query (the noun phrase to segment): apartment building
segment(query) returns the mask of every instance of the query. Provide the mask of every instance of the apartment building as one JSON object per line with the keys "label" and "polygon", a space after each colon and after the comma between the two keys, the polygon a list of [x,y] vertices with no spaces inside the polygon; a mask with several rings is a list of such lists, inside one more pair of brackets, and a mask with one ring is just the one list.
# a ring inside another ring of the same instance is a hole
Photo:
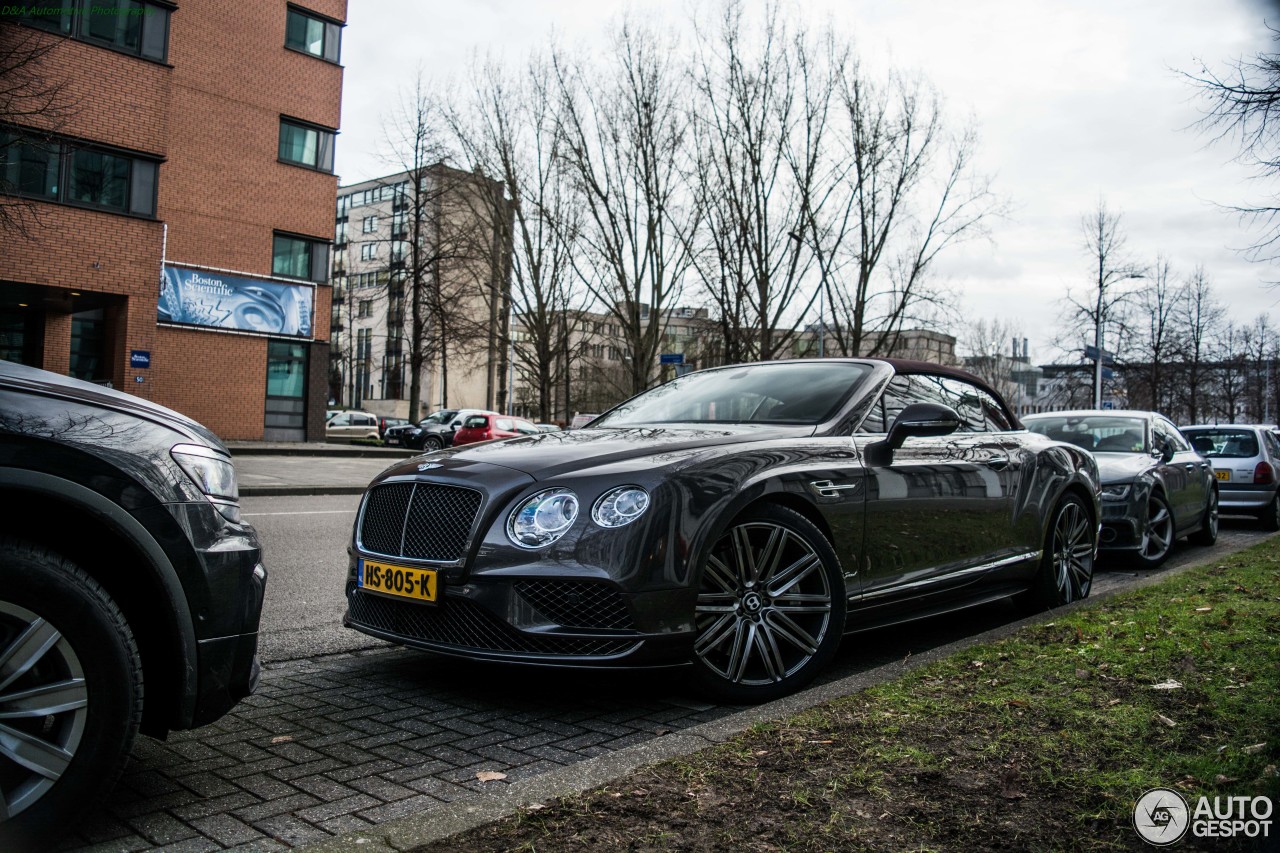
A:
{"label": "apartment building", "polygon": [[234,4],[205,0],[62,0],[4,7],[0,25],[5,46],[38,47],[39,79],[57,85],[64,108],[36,114],[0,114],[0,194],[11,207],[23,208],[26,227],[0,234],[0,357],[121,389],[181,411],[228,439],[321,440],[324,434],[330,309],[328,276],[334,190],[333,157],[342,88],[341,39],[346,0],[268,1]]}
{"label": "apartment building", "polygon": [[510,258],[510,213],[500,183],[440,163],[342,187],[338,190],[334,239],[332,337],[329,396],[336,403],[408,418],[416,303],[420,320],[417,349],[421,356],[419,417],[442,407],[505,408],[507,359],[508,273]]}

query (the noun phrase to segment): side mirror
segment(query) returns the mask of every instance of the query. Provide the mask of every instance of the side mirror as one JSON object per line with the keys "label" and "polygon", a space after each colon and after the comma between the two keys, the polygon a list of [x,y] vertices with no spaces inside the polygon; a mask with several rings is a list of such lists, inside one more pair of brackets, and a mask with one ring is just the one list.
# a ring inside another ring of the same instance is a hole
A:
{"label": "side mirror", "polygon": [[1172,460],[1175,454],[1175,449],[1171,444],[1162,441],[1158,441],[1153,452],[1153,456],[1157,458],[1163,463],[1167,464]]}
{"label": "side mirror", "polygon": [[874,465],[886,465],[892,462],[893,452],[901,446],[908,437],[934,437],[948,435],[959,429],[961,422],[959,415],[950,407],[932,403],[914,403],[905,407],[894,420],[885,440],[868,445],[866,449],[867,462]]}

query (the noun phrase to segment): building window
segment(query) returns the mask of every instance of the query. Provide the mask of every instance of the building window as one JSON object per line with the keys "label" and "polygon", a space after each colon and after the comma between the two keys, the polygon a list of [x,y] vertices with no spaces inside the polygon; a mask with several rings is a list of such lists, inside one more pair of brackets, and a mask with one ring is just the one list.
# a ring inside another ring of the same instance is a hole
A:
{"label": "building window", "polygon": [[29,25],[129,54],[160,62],[167,60],[170,9],[166,6],[142,0],[38,0],[16,5],[18,18]]}
{"label": "building window", "polygon": [[372,316],[372,300],[360,300],[358,304],[358,317],[363,318],[367,318]]}
{"label": "building window", "polygon": [[325,281],[328,277],[328,256],[329,244],[324,241],[288,235],[275,234],[273,240],[272,274],[314,281]]}
{"label": "building window", "polygon": [[23,196],[150,217],[155,215],[158,162],[126,153],[49,138],[24,137],[15,131],[0,129],[0,193]]}
{"label": "building window", "polygon": [[362,233],[369,234],[377,231],[377,224],[378,220],[377,216],[369,216],[362,219]]}
{"label": "building window", "polygon": [[370,261],[376,259],[377,255],[377,245],[374,243],[361,243],[361,261]]}
{"label": "building window", "polygon": [[331,173],[333,169],[334,145],[335,131],[301,123],[295,120],[282,118],[280,124],[278,156],[282,162],[303,166]]}
{"label": "building window", "polygon": [[348,220],[344,218],[336,222],[335,231],[335,244],[340,247],[345,245],[348,239]]}
{"label": "building window", "polygon": [[335,63],[339,63],[341,29],[341,24],[321,17],[309,11],[296,7],[290,6],[287,11],[285,47]]}

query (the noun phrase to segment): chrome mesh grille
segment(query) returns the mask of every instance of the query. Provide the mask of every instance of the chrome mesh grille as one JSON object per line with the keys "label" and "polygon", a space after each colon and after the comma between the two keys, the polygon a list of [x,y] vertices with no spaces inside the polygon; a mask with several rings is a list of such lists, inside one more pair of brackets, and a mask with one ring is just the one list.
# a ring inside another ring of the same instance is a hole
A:
{"label": "chrome mesh grille", "polygon": [[467,547],[472,526],[482,501],[481,493],[473,489],[427,483],[394,483],[378,486],[370,490],[361,522],[359,540],[364,550],[379,554],[443,562],[454,562],[461,559]]}
{"label": "chrome mesh grille", "polygon": [[605,640],[594,638],[539,637],[521,633],[465,598],[452,598],[431,606],[365,593],[353,587],[348,592],[348,616],[352,623],[396,636],[454,648],[499,652],[555,656],[594,657],[622,654],[636,644],[634,640]]}
{"label": "chrome mesh grille", "polygon": [[515,590],[523,599],[552,622],[566,627],[596,629],[631,629],[633,622],[620,592],[614,587],[598,582],[547,580],[526,580],[515,583]]}

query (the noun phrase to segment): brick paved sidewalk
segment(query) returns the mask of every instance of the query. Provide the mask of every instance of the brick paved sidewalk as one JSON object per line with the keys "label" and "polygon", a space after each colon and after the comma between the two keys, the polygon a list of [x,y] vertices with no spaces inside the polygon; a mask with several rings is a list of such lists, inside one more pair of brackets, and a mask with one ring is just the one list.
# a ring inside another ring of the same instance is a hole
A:
{"label": "brick paved sidewalk", "polygon": [[[482,666],[396,649],[378,650],[268,666],[257,693],[218,723],[199,730],[172,735],[166,743],[139,736],[133,760],[113,795],[68,843],[67,849],[100,851],[169,850],[280,850],[446,805],[468,792],[503,785],[731,714],[736,709],[713,707],[671,692],[679,686],[670,673],[577,673]],[[480,770],[507,773],[505,781],[480,783],[475,776]]]}

